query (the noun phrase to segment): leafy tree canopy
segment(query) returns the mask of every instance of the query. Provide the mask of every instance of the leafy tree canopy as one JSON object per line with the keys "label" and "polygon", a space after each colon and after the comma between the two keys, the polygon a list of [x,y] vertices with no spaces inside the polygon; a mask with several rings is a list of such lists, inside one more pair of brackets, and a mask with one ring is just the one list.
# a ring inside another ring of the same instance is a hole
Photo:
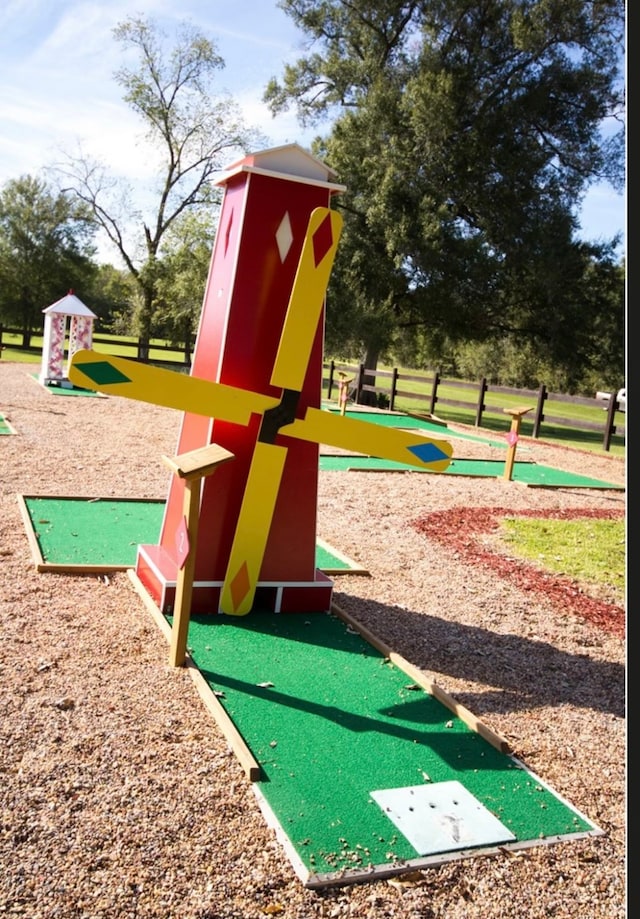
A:
{"label": "leafy tree canopy", "polygon": [[[317,139],[314,150],[329,162],[348,189],[338,205],[345,212],[345,230],[328,306],[328,343],[347,340],[367,354],[367,367],[410,330],[420,331],[422,341],[483,341],[510,336],[543,349],[575,376],[580,362],[589,360],[587,343],[601,307],[586,295],[592,263],[612,264],[616,239],[590,245],[576,240],[578,208],[589,183],[604,179],[621,189],[624,179],[623,83],[620,70],[624,47],[624,4],[611,0],[596,5],[579,0],[505,0],[418,2],[363,0],[282,0],[280,6],[310,39],[309,53],[285,69],[282,82],[271,80],[264,97],[275,113],[293,104],[303,124],[319,124],[324,117],[333,119],[328,136]],[[602,135],[602,126],[619,122],[620,128]]]}
{"label": "leafy tree canopy", "polygon": [[0,192],[0,321],[22,330],[27,346],[32,330],[42,326],[42,311],[73,289],[82,299],[83,291],[90,289],[95,271],[93,238],[95,229],[86,206],[52,190],[44,180],[27,175],[7,182]]}

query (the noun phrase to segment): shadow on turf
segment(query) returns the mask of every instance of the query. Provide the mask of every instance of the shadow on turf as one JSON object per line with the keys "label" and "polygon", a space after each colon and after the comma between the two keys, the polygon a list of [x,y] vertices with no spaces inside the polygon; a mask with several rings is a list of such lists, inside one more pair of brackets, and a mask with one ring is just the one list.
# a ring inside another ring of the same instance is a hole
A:
{"label": "shadow on turf", "polygon": [[[384,734],[410,743],[427,746],[452,768],[477,756],[475,732],[447,734],[441,730],[434,731],[433,726],[441,726],[443,706],[424,694],[414,701],[380,711],[383,718],[358,714],[343,707],[329,705],[283,693],[272,687],[265,688],[199,666],[200,672],[210,686],[215,686],[218,691],[238,692],[245,696],[267,700],[270,704],[292,709],[319,717],[355,734]],[[395,710],[402,719],[408,719],[413,723],[410,728],[400,724],[392,724],[386,719],[394,716]],[[503,754],[505,772],[511,769],[510,759]],[[496,762],[501,763],[500,756],[496,755]]]}
{"label": "shadow on turf", "polygon": [[[592,660],[587,654],[571,654],[560,650],[548,642],[456,623],[446,619],[368,600],[366,616],[360,615],[356,604],[345,594],[334,593],[334,601],[397,653],[430,675],[447,690],[446,681],[442,682],[441,674],[474,682],[484,683],[499,688],[483,692],[454,693],[456,700],[479,716],[568,704],[581,708],[607,712],[618,717],[625,716],[625,667],[619,664]],[[318,635],[318,629],[311,634],[299,632],[294,640],[350,651],[342,642],[336,642],[331,634]],[[259,613],[234,622],[233,626],[259,632],[269,632],[269,617],[262,620]],[[384,623],[394,620],[393,635],[385,634]],[[377,657],[378,652],[372,647],[367,653]],[[217,682],[219,676],[203,673]],[[353,653],[364,653],[356,644]],[[289,616],[280,619],[283,626]]]}

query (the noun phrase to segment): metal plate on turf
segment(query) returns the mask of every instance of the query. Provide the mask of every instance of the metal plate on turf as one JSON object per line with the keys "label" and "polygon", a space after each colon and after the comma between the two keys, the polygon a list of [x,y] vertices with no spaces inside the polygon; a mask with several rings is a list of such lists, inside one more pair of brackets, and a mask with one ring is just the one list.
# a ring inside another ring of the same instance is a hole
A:
{"label": "metal plate on turf", "polygon": [[420,855],[424,855],[515,841],[516,837],[494,816],[457,780],[438,783],[372,791],[371,796],[384,812]]}

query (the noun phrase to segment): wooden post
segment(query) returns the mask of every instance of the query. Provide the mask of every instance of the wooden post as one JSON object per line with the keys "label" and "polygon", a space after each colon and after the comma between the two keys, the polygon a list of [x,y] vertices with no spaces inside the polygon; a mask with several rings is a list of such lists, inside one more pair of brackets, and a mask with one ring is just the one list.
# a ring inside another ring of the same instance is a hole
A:
{"label": "wooden post", "polygon": [[483,377],[480,382],[479,387],[479,397],[477,407],[475,423],[476,427],[480,427],[482,422],[482,417],[483,413],[486,409],[484,398],[488,389],[486,378]]}
{"label": "wooden post", "polygon": [[545,384],[541,384],[538,392],[538,396],[535,419],[533,423],[532,438],[538,438],[540,434],[540,425],[545,420],[544,415],[544,404],[547,398],[547,390]]}
{"label": "wooden post", "polygon": [[333,359],[329,362],[329,374],[327,392],[327,400],[330,400],[332,395],[334,379],[335,367],[335,363]]}
{"label": "wooden post", "polygon": [[196,556],[201,480],[215,471],[218,466],[234,458],[234,454],[215,443],[171,458],[163,455],[162,460],[174,473],[185,481],[183,508],[184,514],[183,522],[187,530],[178,534],[182,545],[178,547],[179,554],[174,615],[171,636],[169,661],[171,666],[177,667],[184,666],[192,595]]}
{"label": "wooden post", "polygon": [[397,367],[394,367],[392,373],[391,387],[391,391],[389,407],[390,411],[395,411],[395,401],[398,383],[399,372]]}
{"label": "wooden post", "polygon": [[354,377],[348,377],[346,373],[339,371],[338,375],[340,378],[338,386],[339,386],[339,394],[338,398],[341,415],[345,415],[348,398],[348,387],[354,381]]}
{"label": "wooden post", "polygon": [[506,408],[502,411],[512,416],[510,431],[507,436],[508,446],[507,456],[505,464],[504,478],[511,481],[515,459],[516,447],[519,437],[520,426],[522,417],[528,412],[533,410],[534,406],[521,406],[514,408]]}

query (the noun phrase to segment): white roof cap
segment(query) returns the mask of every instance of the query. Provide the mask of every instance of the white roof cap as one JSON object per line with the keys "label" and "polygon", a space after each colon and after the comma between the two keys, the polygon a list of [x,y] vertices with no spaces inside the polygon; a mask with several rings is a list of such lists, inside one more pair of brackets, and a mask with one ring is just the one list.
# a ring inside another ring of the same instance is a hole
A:
{"label": "white roof cap", "polygon": [[335,171],[297,143],[291,143],[249,154],[234,162],[226,170],[216,175],[215,184],[223,185],[232,177],[241,172],[251,172],[296,179],[312,184],[327,186],[331,192],[343,192],[346,186],[334,184]]}
{"label": "white roof cap", "polygon": [[43,313],[47,314],[54,313],[75,316],[81,316],[97,318],[97,315],[90,310],[71,290],[67,295],[43,310]]}

